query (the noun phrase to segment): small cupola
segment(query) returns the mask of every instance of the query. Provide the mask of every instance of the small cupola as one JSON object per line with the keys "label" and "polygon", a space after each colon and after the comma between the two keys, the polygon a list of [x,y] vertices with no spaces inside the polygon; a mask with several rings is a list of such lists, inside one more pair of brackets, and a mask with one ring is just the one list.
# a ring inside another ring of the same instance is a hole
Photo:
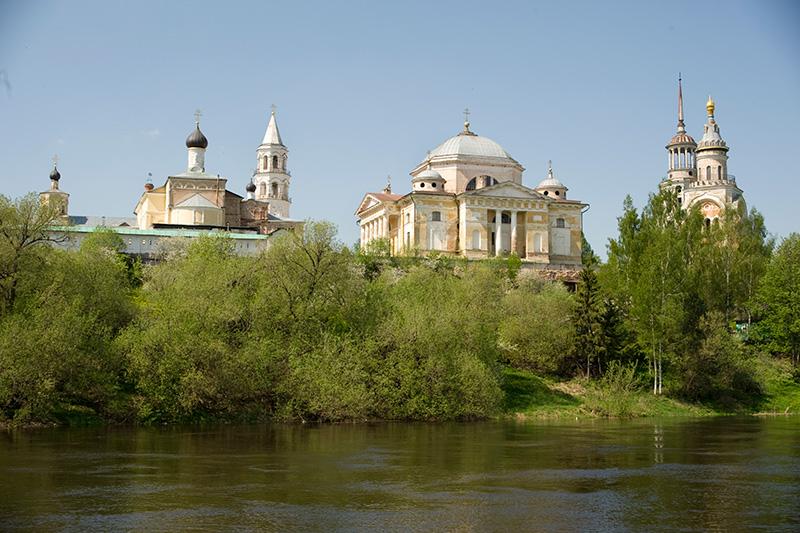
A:
{"label": "small cupola", "polygon": [[412,187],[413,191],[426,192],[444,192],[445,186],[445,181],[441,174],[434,170],[429,167],[412,179]]}
{"label": "small cupola", "polygon": [[539,184],[535,189],[535,191],[543,195],[556,200],[562,200],[566,199],[567,187],[560,182],[554,175],[552,167],[552,162],[548,160],[548,176],[543,180]]}

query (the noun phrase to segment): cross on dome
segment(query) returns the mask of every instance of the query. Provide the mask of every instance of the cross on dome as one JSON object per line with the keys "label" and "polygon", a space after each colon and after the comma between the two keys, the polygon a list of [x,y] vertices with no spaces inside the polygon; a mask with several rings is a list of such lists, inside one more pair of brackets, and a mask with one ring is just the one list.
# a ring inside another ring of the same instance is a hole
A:
{"label": "cross on dome", "polygon": [[196,109],[195,113],[194,111],[195,122],[199,125],[200,118],[202,115],[202,113],[200,109]]}

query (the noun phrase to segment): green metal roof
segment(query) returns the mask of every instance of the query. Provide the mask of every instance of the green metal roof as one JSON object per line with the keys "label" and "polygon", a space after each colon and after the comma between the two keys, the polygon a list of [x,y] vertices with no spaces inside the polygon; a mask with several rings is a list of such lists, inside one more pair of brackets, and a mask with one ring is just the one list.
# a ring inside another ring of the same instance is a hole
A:
{"label": "green metal roof", "polygon": [[254,233],[240,233],[221,230],[199,230],[177,229],[141,229],[129,227],[82,226],[52,226],[49,230],[67,233],[92,233],[97,230],[111,230],[120,235],[150,236],[159,237],[185,237],[189,238],[198,237],[206,235],[218,235],[237,240],[266,240],[271,236]]}

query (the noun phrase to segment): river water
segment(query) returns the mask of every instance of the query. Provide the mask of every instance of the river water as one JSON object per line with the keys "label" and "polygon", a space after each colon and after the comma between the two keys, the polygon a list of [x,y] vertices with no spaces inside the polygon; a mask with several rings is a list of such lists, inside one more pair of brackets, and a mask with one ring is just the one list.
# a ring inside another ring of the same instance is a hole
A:
{"label": "river water", "polygon": [[304,426],[282,425],[234,427],[150,429],[62,429],[0,433],[0,529],[40,531],[174,531],[178,530],[311,531],[585,531],[732,530],[800,531],[800,417],[763,418],[749,417],[654,421],[496,422],[426,424],[406,423]]}

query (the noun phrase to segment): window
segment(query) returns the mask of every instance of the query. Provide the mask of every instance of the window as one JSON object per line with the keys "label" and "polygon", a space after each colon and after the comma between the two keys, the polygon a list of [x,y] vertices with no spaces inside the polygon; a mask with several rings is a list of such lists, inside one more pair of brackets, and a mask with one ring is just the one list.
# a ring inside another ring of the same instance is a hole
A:
{"label": "window", "polygon": [[278,159],[277,155],[274,155],[272,158],[272,165],[273,169],[277,169],[278,167]]}
{"label": "window", "polygon": [[506,213],[502,213],[501,220],[503,224],[507,224],[506,223],[510,224],[511,222],[511,217],[510,215]]}
{"label": "window", "polygon": [[431,220],[434,222],[440,222],[441,220],[441,212],[437,211],[433,211],[431,215]]}
{"label": "window", "polygon": [[282,158],[282,170],[286,171],[287,158],[288,157],[284,154]]}
{"label": "window", "polygon": [[718,168],[717,166],[718,174],[718,179],[721,180],[722,178],[722,168],[720,165]]}
{"label": "window", "polygon": [[468,191],[477,189],[476,188],[476,182],[477,178],[472,178],[467,184],[466,189]]}
{"label": "window", "polygon": [[263,169],[264,171],[268,170],[268,157],[265,155],[263,158]]}
{"label": "window", "polygon": [[549,192],[548,191],[544,191],[544,196],[549,196]]}
{"label": "window", "polygon": [[556,221],[556,228],[565,228],[565,220],[562,218],[557,218]]}
{"label": "window", "polygon": [[558,196],[560,196],[560,191],[555,191],[555,195]]}
{"label": "window", "polygon": [[436,188],[437,186],[437,184],[436,183],[432,183],[431,186],[432,188]]}
{"label": "window", "polygon": [[409,222],[410,224],[410,213],[406,213],[405,217],[407,225]]}
{"label": "window", "polygon": [[262,182],[260,185],[259,191],[259,195],[262,197],[266,196],[267,192],[267,188],[266,183]]}
{"label": "window", "polygon": [[712,176],[711,173],[711,167],[709,164],[706,169],[706,179],[709,180],[710,180]]}
{"label": "window", "polygon": [[272,184],[272,196],[273,198],[277,198],[278,196],[278,184],[274,182]]}
{"label": "window", "polygon": [[423,182],[420,183],[420,188],[424,188],[425,187],[425,183]]}

